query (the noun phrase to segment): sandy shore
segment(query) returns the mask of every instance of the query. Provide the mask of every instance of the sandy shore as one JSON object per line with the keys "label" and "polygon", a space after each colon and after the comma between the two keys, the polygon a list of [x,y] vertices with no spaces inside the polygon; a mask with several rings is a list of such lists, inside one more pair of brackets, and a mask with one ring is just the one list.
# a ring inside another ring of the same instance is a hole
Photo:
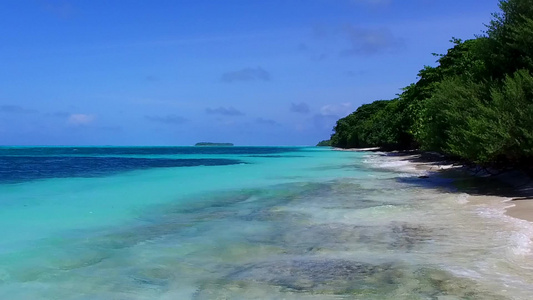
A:
{"label": "sandy shore", "polygon": [[506,211],[506,215],[532,222],[533,222],[533,180],[523,173],[516,171],[489,176],[485,173],[481,173],[475,174],[471,171],[460,165],[455,165],[451,162],[434,155],[412,154],[407,154],[403,155],[399,155],[398,159],[405,160],[412,164],[418,170],[428,172],[428,176],[441,176],[456,177],[461,183],[470,182],[466,186],[459,184],[459,190],[463,190],[471,195],[472,200],[478,202],[494,200],[496,196],[500,198],[502,202],[507,202],[510,204]]}
{"label": "sandy shore", "polygon": [[[480,172],[476,174],[471,170],[453,161],[448,160],[443,156],[436,153],[396,152],[380,152],[380,154],[385,156],[392,161],[400,161],[405,162],[423,178],[434,176],[440,176],[453,179],[455,185],[459,191],[464,192],[471,195],[470,200],[478,203],[498,200],[509,203],[506,213],[508,216],[528,221],[533,223],[533,180],[524,173],[517,171],[511,171],[496,175],[490,175],[486,173]],[[367,149],[350,149],[347,151],[379,151],[375,148],[369,148]]]}

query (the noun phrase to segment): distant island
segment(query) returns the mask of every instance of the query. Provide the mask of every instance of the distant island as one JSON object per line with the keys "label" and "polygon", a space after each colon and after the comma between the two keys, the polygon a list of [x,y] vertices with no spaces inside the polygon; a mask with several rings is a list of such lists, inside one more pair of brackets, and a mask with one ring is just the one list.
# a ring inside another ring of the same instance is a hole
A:
{"label": "distant island", "polygon": [[232,143],[222,143],[204,142],[198,142],[200,143],[196,143],[195,146],[215,146],[219,147],[222,146],[226,147],[230,146],[234,146],[234,144]]}

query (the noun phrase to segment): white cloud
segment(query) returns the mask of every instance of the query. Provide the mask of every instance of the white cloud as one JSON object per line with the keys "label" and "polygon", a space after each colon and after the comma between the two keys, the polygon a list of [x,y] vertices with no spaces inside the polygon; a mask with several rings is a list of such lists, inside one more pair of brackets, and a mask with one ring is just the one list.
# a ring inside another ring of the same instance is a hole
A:
{"label": "white cloud", "polygon": [[231,106],[230,107],[206,108],[205,112],[209,114],[216,114],[228,116],[242,116],[245,114]]}
{"label": "white cloud", "polygon": [[20,114],[35,113],[36,111],[32,109],[28,109],[17,105],[0,105],[0,113],[13,113]]}
{"label": "white cloud", "polygon": [[296,113],[300,113],[305,114],[310,112],[310,109],[308,104],[304,102],[300,102],[302,103],[291,103],[290,111]]}
{"label": "white cloud", "polygon": [[343,116],[347,115],[352,112],[352,107],[351,103],[341,103],[339,104],[331,104],[325,105],[320,108],[320,114],[324,116]]}
{"label": "white cloud", "polygon": [[183,117],[172,114],[171,115],[161,116],[145,116],[145,119],[149,120],[149,121],[172,125],[179,125],[183,124],[187,122],[187,119]]}
{"label": "white cloud", "polygon": [[258,124],[262,125],[275,126],[279,125],[279,123],[271,119],[259,118],[258,118],[254,121]]}
{"label": "white cloud", "polygon": [[391,4],[392,0],[352,0],[353,3],[360,4],[381,5],[386,5]]}
{"label": "white cloud", "polygon": [[95,120],[95,116],[90,114],[71,114],[68,118],[67,123],[71,125],[77,126],[81,126],[90,124],[91,123]]}
{"label": "white cloud", "polygon": [[221,80],[224,82],[229,83],[239,81],[270,81],[271,77],[270,73],[265,70],[261,67],[253,68],[248,67],[240,70],[227,72],[222,75]]}
{"label": "white cloud", "polygon": [[314,114],[310,120],[313,125],[316,129],[323,130],[330,130],[335,124],[335,123],[339,118],[344,117],[351,113],[353,111],[351,103],[346,102],[346,103],[333,104],[329,104],[322,106],[317,114]]}
{"label": "white cloud", "polygon": [[404,40],[393,35],[390,29],[386,28],[363,28],[349,25],[346,26],[344,32],[349,40],[350,47],[341,52],[341,55],[345,56],[360,55],[371,55],[386,52],[396,51],[404,45]]}
{"label": "white cloud", "polygon": [[44,10],[54,15],[59,18],[63,19],[71,17],[74,14],[75,10],[74,6],[69,2],[71,1],[51,1],[47,0],[49,1],[44,1]]}

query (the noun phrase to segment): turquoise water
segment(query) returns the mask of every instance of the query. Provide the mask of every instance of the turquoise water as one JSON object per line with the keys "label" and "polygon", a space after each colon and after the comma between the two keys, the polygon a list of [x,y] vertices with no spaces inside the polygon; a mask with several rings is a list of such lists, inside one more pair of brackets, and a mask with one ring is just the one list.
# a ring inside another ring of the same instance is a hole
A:
{"label": "turquoise water", "polygon": [[531,224],[503,216],[504,203],[497,199],[482,202],[470,201],[467,195],[451,191],[444,179],[420,180],[416,172],[399,162],[376,154],[334,151],[321,148],[245,147],[210,148],[186,147],[120,148],[7,148],[0,149],[0,299],[528,299],[533,292],[533,280],[530,248]]}

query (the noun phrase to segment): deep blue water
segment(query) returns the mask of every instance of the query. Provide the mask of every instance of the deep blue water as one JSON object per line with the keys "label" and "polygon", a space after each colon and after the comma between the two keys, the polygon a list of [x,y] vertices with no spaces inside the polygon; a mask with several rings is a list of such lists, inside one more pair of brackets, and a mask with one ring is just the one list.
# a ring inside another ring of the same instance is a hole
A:
{"label": "deep blue water", "polygon": [[78,157],[44,156],[13,156],[9,157],[0,157],[0,183],[12,183],[38,179],[53,178],[86,177],[91,177],[104,176],[121,172],[144,169],[154,168],[177,167],[212,166],[216,166],[238,164],[243,162],[238,160],[228,159],[172,159],[150,158],[108,157]]}
{"label": "deep blue water", "polygon": [[0,157],[7,156],[69,156],[73,155],[80,156],[105,155],[109,156],[114,155],[211,155],[215,154],[226,155],[263,155],[276,154],[299,151],[301,148],[291,147],[243,147],[239,146],[237,147],[0,147]]}
{"label": "deep blue water", "polygon": [[[191,158],[187,156],[224,155],[244,155],[264,157],[284,157],[280,153],[299,151],[298,148],[280,147],[0,147],[0,183],[12,183],[51,178],[90,177],[96,177],[110,175],[122,172],[155,168],[210,166],[221,166],[246,163],[239,159],[218,158],[214,157]],[[167,157],[153,157],[164,155]]]}

